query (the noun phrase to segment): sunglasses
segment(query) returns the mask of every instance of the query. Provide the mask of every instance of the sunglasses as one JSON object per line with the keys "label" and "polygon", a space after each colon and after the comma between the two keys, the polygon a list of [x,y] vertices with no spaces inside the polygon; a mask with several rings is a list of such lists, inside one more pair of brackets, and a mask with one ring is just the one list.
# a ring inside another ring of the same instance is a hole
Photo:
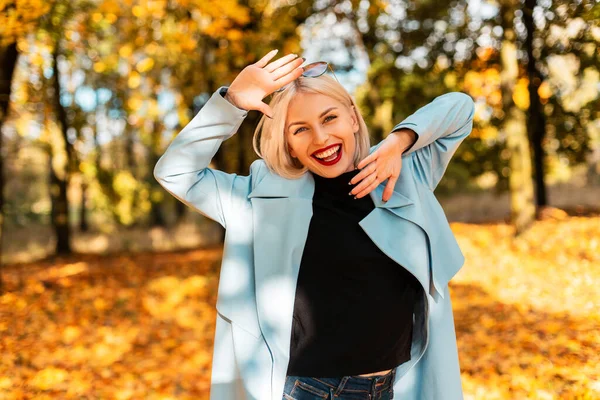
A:
{"label": "sunglasses", "polygon": [[[324,74],[327,70],[329,68],[337,82],[339,83],[335,74],[329,63],[324,61],[316,62],[307,65],[303,67],[304,71],[301,76],[315,78],[320,76]],[[288,84],[278,89],[274,93],[281,92],[291,84]]]}

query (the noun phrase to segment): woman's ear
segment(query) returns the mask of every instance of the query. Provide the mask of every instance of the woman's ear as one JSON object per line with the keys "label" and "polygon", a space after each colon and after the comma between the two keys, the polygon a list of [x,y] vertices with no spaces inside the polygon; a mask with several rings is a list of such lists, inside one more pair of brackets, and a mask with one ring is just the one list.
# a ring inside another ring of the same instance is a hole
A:
{"label": "woman's ear", "polygon": [[353,104],[351,107],[351,111],[352,125],[354,131],[357,132],[359,129],[359,124],[358,122],[357,111]]}

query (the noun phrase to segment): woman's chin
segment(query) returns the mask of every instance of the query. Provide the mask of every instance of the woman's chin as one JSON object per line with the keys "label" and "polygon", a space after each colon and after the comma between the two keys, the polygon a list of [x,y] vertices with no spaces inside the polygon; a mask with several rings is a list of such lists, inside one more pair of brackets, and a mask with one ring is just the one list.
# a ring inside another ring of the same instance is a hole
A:
{"label": "woman's chin", "polygon": [[350,162],[348,163],[344,163],[340,161],[334,165],[328,166],[323,165],[317,162],[313,163],[308,169],[313,173],[323,177],[330,178],[336,177],[346,172],[351,171],[355,169],[354,165]]}

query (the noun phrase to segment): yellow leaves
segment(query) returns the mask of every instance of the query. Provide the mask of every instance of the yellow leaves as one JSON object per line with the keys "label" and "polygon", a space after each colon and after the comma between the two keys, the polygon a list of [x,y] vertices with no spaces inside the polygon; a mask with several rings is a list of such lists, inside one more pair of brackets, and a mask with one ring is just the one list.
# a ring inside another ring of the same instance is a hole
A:
{"label": "yellow leaves", "polygon": [[106,69],[106,65],[104,62],[100,61],[94,63],[93,68],[95,72],[100,73],[104,72]]}
{"label": "yellow leaves", "polygon": [[[141,77],[139,73],[135,71],[132,71],[129,76],[128,80],[128,84],[129,88],[134,89],[135,89],[140,86],[141,81]],[[137,98],[130,98],[128,101],[128,105],[131,110],[135,110],[141,106],[141,99]]]}
{"label": "yellow leaves", "polygon": [[144,73],[149,71],[153,68],[154,64],[154,60],[149,57],[147,57],[140,61],[136,64],[136,68],[140,73]]}
{"label": "yellow leaves", "polygon": [[82,333],[81,329],[77,326],[67,326],[62,333],[62,339],[63,343],[68,344],[74,343],[76,341],[75,340],[79,339]]}
{"label": "yellow leaves", "polygon": [[513,95],[513,100],[516,106],[523,110],[528,110],[530,103],[528,86],[529,82],[528,78],[520,78],[514,88]]}
{"label": "yellow leaves", "polygon": [[600,254],[595,250],[600,217],[589,218],[565,217],[561,214],[560,219],[550,218],[536,222],[531,230],[518,239],[512,239],[514,228],[504,224],[488,225],[453,224],[453,228],[466,259],[465,266],[451,283],[454,312],[465,393],[474,399],[598,398],[599,391],[591,389],[600,376],[600,334],[599,296],[596,288],[600,272],[595,266],[600,264]]}
{"label": "yellow leaves", "polygon": [[5,377],[0,377],[0,390],[7,389],[9,389],[12,385],[12,381],[9,377],[3,376]]}
{"label": "yellow leaves", "polygon": [[51,8],[53,2],[40,0],[5,0],[0,5],[0,47],[6,46],[24,37],[36,28],[39,18],[45,15]]}
{"label": "yellow leaves", "polygon": [[189,301],[190,298],[207,295],[208,281],[205,277],[195,276],[182,280],[172,276],[166,276],[153,281],[147,286],[148,294],[142,301],[147,312],[159,319],[165,321],[174,321],[180,326],[186,328],[204,330],[207,322],[207,317],[209,321],[214,315],[212,308],[202,303],[194,303]]}
{"label": "yellow leaves", "polygon": [[119,49],[119,54],[122,58],[126,59],[130,57],[133,52],[133,48],[131,44],[124,44],[126,45],[122,45]]}
{"label": "yellow leaves", "polygon": [[119,14],[122,8],[119,1],[113,0],[102,0],[98,6],[97,7],[98,11],[102,13],[106,13]]}
{"label": "yellow leaves", "polygon": [[540,85],[538,89],[538,93],[540,97],[542,100],[546,100],[550,98],[553,94],[552,90],[548,82],[547,81],[543,81],[541,85]]}
{"label": "yellow leaves", "polygon": [[[124,254],[107,257],[83,256],[50,264],[39,263],[5,269],[6,282],[16,282],[17,271],[22,277],[26,286],[9,285],[8,292],[0,296],[0,342],[4,349],[0,362],[0,398],[105,398],[110,399],[181,398],[208,399],[218,269],[222,249],[205,249],[187,252]],[[600,392],[600,317],[597,284],[600,280],[600,259],[598,229],[600,218],[569,217],[539,221],[519,240],[510,239],[515,229],[505,224],[451,224],[466,259],[465,265],[450,285],[465,398],[476,400],[507,399],[598,399]],[[56,280],[71,279],[71,287],[56,285]],[[41,277],[50,285],[38,285]]]}
{"label": "yellow leaves", "polygon": [[29,385],[36,389],[46,390],[59,388],[64,381],[68,378],[68,372],[63,369],[50,367],[42,370],[37,373],[29,383]]}
{"label": "yellow leaves", "polygon": [[237,41],[242,39],[243,35],[241,31],[236,29],[231,29],[227,31],[226,35],[227,39],[233,41]]}

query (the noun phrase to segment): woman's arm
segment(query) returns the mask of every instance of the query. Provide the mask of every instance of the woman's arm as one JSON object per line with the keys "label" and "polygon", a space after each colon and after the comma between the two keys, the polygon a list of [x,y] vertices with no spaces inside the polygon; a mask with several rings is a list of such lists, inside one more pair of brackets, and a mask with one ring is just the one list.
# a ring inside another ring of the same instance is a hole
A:
{"label": "woman's arm", "polygon": [[437,97],[430,103],[424,106],[393,128],[392,132],[404,129],[410,129],[416,133],[417,138],[413,145],[403,153],[403,157],[414,153],[413,157],[415,166],[422,179],[427,183],[431,190],[435,189],[440,181],[452,157],[460,144],[470,133],[472,129],[474,110],[474,102],[469,95],[458,92],[452,92]]}
{"label": "woman's arm", "polygon": [[299,67],[304,60],[293,53],[270,63],[277,51],[271,51],[258,61],[244,68],[233,81],[229,87],[223,86],[218,89],[198,113],[173,140],[155,166],[154,177],[168,192],[181,201],[207,217],[218,222],[226,228],[228,216],[235,205],[246,200],[251,188],[251,177],[241,176],[207,168],[223,141],[234,135],[250,110],[258,110],[268,114],[273,112],[268,105],[262,101],[266,96],[289,83],[300,76],[303,70]]}
{"label": "woman's arm", "polygon": [[226,210],[232,202],[233,196],[243,196],[249,193],[249,177],[230,174],[207,167],[223,141],[234,135],[249,112],[238,108],[224,98],[228,88],[222,85],[196,115],[172,141],[154,168],[154,176],[163,188],[185,204],[198,211],[205,216],[220,223],[224,227],[226,227]]}

